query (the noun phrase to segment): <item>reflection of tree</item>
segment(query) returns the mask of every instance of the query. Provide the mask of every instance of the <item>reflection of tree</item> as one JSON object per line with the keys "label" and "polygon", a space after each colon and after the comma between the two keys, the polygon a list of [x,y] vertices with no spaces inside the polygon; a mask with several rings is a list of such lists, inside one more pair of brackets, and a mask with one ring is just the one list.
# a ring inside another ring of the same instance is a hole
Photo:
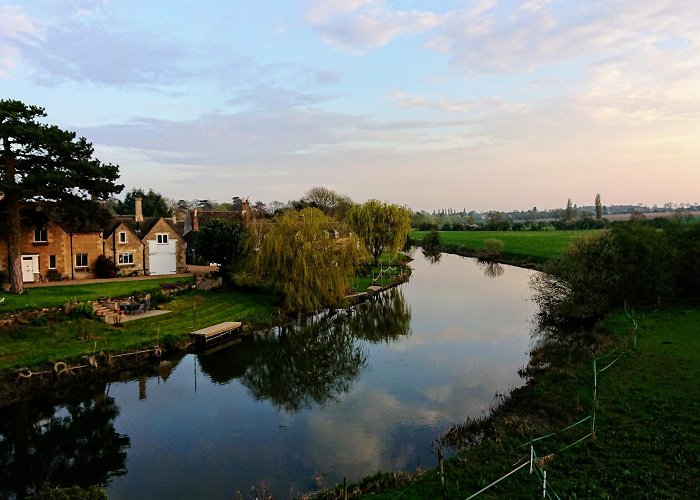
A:
{"label": "reflection of tree", "polygon": [[73,387],[66,400],[60,402],[53,396],[36,397],[31,400],[24,400],[0,409],[0,462],[4,465],[0,470],[0,496],[13,495],[23,499],[45,483],[65,486],[76,485],[85,487],[94,484],[106,485],[111,477],[126,474],[126,450],[129,446],[129,438],[115,431],[114,422],[119,412],[113,398],[106,396],[105,384],[95,387]]}
{"label": "reflection of tree", "polygon": [[354,336],[375,343],[386,341],[395,340],[410,333],[411,312],[400,288],[392,288],[380,294],[353,310],[348,320],[350,328]]}
{"label": "reflection of tree", "polygon": [[256,339],[260,349],[260,355],[246,370],[241,380],[257,399],[269,399],[276,405],[288,411],[296,411],[305,407],[310,407],[312,403],[323,404],[337,399],[339,395],[348,391],[352,380],[356,378],[367,363],[366,354],[356,342],[343,320],[336,321],[336,315],[322,314],[300,321],[298,325],[282,328],[279,335]]}
{"label": "reflection of tree", "polygon": [[367,357],[357,339],[377,342],[396,339],[409,332],[411,314],[401,290],[396,287],[349,311],[328,312],[304,319],[266,336],[260,336],[237,345],[231,349],[199,357],[200,367],[216,382],[222,384],[238,377],[255,398],[271,400],[274,404],[287,411],[296,411],[314,404],[324,404],[338,399],[340,395],[348,391],[351,383],[367,364]]}
{"label": "reflection of tree", "polygon": [[478,265],[482,268],[484,272],[484,276],[490,278],[496,278],[501,276],[504,274],[505,270],[503,266],[496,262],[492,261],[479,260]]}
{"label": "reflection of tree", "polygon": [[440,251],[432,249],[427,249],[423,248],[422,251],[424,257],[432,264],[440,263],[439,262],[441,258],[442,254]]}

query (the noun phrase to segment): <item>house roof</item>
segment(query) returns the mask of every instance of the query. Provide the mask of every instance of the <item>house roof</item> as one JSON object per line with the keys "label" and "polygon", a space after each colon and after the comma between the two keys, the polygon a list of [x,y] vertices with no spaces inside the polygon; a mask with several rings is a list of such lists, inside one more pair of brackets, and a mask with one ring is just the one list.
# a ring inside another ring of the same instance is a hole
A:
{"label": "house roof", "polygon": [[[133,215],[118,215],[113,217],[104,231],[105,238],[109,236],[122,224],[129,228],[132,232],[140,238],[146,236],[161,218],[159,217],[145,217],[142,222],[136,222]],[[162,219],[172,227],[171,220],[167,218]]]}

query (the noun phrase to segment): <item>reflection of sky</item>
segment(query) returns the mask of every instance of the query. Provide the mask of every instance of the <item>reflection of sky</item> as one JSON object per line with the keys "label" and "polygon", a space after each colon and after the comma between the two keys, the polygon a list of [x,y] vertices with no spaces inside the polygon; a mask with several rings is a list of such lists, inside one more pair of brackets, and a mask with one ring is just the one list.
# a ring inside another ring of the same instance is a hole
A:
{"label": "reflection of sky", "polygon": [[321,473],[331,485],[346,476],[350,481],[379,469],[415,470],[416,466],[431,466],[436,461],[429,445],[444,429],[471,416],[481,416],[494,400],[495,392],[503,392],[520,383],[516,370],[525,364],[534,305],[529,300],[528,271],[506,266],[504,276],[487,279],[473,260],[444,254],[439,264],[429,264],[417,253],[413,276],[403,290],[412,314],[411,335],[392,343],[364,344],[370,364],[351,385],[351,392],[341,396],[339,401],[292,414],[276,410],[269,401],[255,401],[237,380],[225,385],[214,384],[199,371],[195,393],[195,356],[186,356],[165,382],[149,378],[146,400],[139,400],[138,383],[113,384],[110,390],[121,410],[115,429],[131,438],[126,477],[116,478],[108,491],[110,498],[132,498],[147,491],[149,498],[195,497],[231,498],[238,488],[245,496],[249,487],[266,480],[281,498],[292,488],[302,492],[315,489],[314,475]]}

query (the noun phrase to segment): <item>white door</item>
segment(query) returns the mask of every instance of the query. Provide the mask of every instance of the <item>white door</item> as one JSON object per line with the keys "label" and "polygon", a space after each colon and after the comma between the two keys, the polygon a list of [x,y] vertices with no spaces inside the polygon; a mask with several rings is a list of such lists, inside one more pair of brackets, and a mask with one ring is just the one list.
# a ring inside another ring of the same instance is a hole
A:
{"label": "white door", "polygon": [[38,255],[22,255],[22,274],[23,282],[34,282],[34,273],[38,273],[39,271]]}
{"label": "white door", "polygon": [[174,274],[176,273],[176,241],[171,239],[166,243],[158,243],[155,241],[149,241],[149,270],[151,275]]}

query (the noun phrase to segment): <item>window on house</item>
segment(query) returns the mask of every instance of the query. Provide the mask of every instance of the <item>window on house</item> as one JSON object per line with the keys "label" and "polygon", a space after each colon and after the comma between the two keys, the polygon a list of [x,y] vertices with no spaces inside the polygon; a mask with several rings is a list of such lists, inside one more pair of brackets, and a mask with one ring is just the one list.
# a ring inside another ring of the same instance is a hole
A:
{"label": "window on house", "polygon": [[126,232],[119,232],[119,242],[122,243],[127,243],[127,236]]}
{"label": "window on house", "polygon": [[34,232],[34,242],[37,243],[44,243],[48,242],[48,234],[46,229],[36,229]]}
{"label": "window on house", "polygon": [[168,242],[168,234],[167,234],[161,233],[163,234],[157,234],[157,243],[160,244],[167,244]]}
{"label": "window on house", "polygon": [[120,252],[118,255],[118,264],[121,265],[133,265],[134,263],[134,253],[132,252]]}
{"label": "window on house", "polygon": [[54,255],[50,255],[49,258],[49,264],[48,268],[51,269],[56,269],[56,256]]}
{"label": "window on house", "polygon": [[75,263],[76,267],[87,267],[88,265],[88,254],[86,253],[80,253],[75,255]]}

